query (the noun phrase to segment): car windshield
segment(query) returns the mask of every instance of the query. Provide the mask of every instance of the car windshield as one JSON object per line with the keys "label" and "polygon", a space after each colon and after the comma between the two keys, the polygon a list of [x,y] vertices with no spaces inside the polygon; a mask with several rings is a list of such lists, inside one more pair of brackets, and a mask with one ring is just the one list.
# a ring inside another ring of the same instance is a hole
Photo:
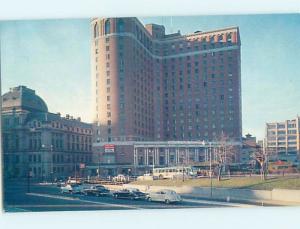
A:
{"label": "car windshield", "polygon": [[99,186],[95,186],[95,188],[100,189],[104,189],[105,187],[100,185]]}

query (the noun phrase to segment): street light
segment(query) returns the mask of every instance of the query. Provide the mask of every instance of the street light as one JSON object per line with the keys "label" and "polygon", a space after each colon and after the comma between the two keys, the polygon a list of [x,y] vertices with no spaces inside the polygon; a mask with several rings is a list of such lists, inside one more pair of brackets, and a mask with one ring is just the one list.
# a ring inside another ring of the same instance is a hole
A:
{"label": "street light", "polygon": [[[212,199],[212,149],[211,145],[212,147],[212,142],[207,143],[209,144],[209,148],[210,154],[209,158],[210,160],[210,173],[209,171],[210,177],[210,196]],[[202,143],[205,147],[206,143],[205,141],[204,141]]]}
{"label": "street light", "polygon": [[212,151],[211,144],[213,143],[209,142],[210,150],[210,195],[212,199]]}
{"label": "street light", "polygon": [[[52,184],[53,182],[53,154],[52,156],[53,152],[53,146],[51,143],[50,147],[50,178]],[[46,151],[48,150],[46,149],[49,149],[45,144],[42,144],[42,149]],[[44,168],[44,162],[43,162],[45,158],[45,156],[44,154],[42,160],[43,166]],[[46,163],[49,165],[49,162]]]}
{"label": "street light", "polygon": [[100,153],[99,151],[98,160],[98,179],[100,179],[100,161],[101,155],[100,157]]}

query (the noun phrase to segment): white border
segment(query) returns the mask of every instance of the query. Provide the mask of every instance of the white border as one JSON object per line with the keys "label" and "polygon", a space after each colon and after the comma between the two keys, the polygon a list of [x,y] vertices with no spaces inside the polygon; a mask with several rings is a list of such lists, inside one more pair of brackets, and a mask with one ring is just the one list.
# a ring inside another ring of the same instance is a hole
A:
{"label": "white border", "polygon": [[[220,228],[224,229],[231,228],[241,228],[245,229],[250,228],[299,228],[299,218],[300,208],[290,207],[284,208],[256,208],[252,209],[230,208],[163,210],[119,211],[79,212],[22,213],[14,214],[0,214],[0,228],[41,228],[45,229],[50,228],[109,228],[139,228],[143,229],[152,228],[173,228],[189,229],[196,228]],[[114,0],[107,1],[99,0],[9,0],[0,0],[0,20],[27,19],[66,18],[81,18],[99,16],[105,17],[110,16],[153,16],[188,15],[245,14],[270,13],[300,13],[300,0],[211,0],[207,1],[193,0]]]}

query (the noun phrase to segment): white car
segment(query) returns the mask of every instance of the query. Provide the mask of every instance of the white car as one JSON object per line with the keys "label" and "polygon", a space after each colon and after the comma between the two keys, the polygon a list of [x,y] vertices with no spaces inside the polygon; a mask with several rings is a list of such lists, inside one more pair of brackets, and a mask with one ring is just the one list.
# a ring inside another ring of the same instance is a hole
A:
{"label": "white car", "polygon": [[80,185],[76,184],[68,184],[66,185],[61,187],[61,193],[72,193],[70,194],[81,193],[82,191],[82,187],[81,189]]}
{"label": "white car", "polygon": [[171,203],[180,202],[182,201],[181,197],[175,191],[171,190],[163,189],[165,190],[160,190],[156,192],[151,192],[147,195],[147,199],[148,201],[152,201],[165,202],[167,204]]}

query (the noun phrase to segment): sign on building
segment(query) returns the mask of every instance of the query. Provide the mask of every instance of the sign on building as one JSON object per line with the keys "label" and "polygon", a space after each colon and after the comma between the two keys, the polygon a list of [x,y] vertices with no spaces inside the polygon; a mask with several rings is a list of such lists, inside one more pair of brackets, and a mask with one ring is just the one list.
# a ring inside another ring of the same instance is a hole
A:
{"label": "sign on building", "polygon": [[106,153],[109,152],[115,152],[115,145],[111,144],[108,144],[104,145],[104,150]]}

